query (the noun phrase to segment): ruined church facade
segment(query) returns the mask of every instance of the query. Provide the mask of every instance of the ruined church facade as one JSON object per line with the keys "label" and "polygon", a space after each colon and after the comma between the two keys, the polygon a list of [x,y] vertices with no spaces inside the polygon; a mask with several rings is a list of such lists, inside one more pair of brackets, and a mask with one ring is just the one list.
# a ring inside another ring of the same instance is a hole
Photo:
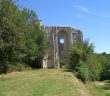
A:
{"label": "ruined church facade", "polygon": [[[72,44],[79,42],[82,42],[83,40],[83,35],[81,31],[70,27],[60,26],[42,26],[42,30],[44,31],[47,38],[49,39],[50,43],[50,47],[48,51],[43,60],[42,64],[42,68],[60,68],[59,60],[62,58],[68,58],[69,50]],[[69,64],[67,64],[66,67],[69,67]]]}

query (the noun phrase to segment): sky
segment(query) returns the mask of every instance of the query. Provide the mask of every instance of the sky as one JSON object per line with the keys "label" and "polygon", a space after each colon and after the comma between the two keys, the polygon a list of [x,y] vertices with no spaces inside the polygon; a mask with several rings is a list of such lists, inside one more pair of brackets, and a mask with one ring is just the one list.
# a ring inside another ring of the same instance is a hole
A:
{"label": "sky", "polygon": [[110,53],[110,44],[109,46],[110,38],[110,0],[19,0],[17,3],[17,4],[19,7],[20,8],[27,7],[25,8],[31,9],[36,12],[36,13],[41,21],[42,19],[42,23],[43,25],[54,26],[69,26],[80,30],[84,33],[83,34],[84,39],[89,39],[91,43],[94,43],[95,48],[95,52],[99,53],[104,52]]}

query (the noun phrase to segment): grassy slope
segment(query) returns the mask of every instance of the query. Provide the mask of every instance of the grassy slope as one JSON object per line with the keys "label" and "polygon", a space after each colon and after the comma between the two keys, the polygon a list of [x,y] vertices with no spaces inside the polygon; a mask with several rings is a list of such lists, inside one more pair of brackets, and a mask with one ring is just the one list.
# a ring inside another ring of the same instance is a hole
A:
{"label": "grassy slope", "polygon": [[102,82],[94,81],[96,82],[90,82],[87,84],[86,85],[89,90],[91,90],[91,94],[94,96],[110,96],[110,84],[109,84]]}
{"label": "grassy slope", "polygon": [[87,87],[89,88],[87,89],[84,84],[77,79],[71,72],[67,72],[63,70],[49,69],[43,69],[45,70],[40,69],[42,70],[37,70],[27,71],[19,73],[13,73],[6,75],[1,75],[0,78],[0,96],[99,96],[97,95],[101,96],[99,91],[99,94],[93,93],[95,94],[90,93],[93,92],[90,90],[94,88]]}

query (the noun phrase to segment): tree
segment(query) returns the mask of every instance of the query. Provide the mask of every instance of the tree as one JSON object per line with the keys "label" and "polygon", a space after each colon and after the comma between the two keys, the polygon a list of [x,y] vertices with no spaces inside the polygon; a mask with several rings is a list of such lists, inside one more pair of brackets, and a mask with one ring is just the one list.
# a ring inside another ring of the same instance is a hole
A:
{"label": "tree", "polygon": [[[17,66],[21,68],[21,66],[25,67],[26,66],[31,66],[32,68],[32,65],[31,65],[33,61],[40,58],[40,63],[48,47],[48,41],[44,34],[44,32],[42,32],[41,27],[39,24],[39,20],[37,16],[34,11],[24,8],[21,10],[14,4],[13,0],[1,0],[0,3],[0,70],[1,72],[5,72],[10,71],[17,70]],[[15,67],[16,65],[16,69]]]}
{"label": "tree", "polygon": [[85,42],[79,43],[73,44],[73,45],[70,50],[70,65],[72,70],[76,72],[77,72],[77,76],[83,81],[86,82],[84,81],[93,80],[98,80],[100,78],[100,74],[102,71],[102,65],[99,58],[98,57],[94,52],[94,47],[92,42],[91,44],[87,41],[83,41]]}

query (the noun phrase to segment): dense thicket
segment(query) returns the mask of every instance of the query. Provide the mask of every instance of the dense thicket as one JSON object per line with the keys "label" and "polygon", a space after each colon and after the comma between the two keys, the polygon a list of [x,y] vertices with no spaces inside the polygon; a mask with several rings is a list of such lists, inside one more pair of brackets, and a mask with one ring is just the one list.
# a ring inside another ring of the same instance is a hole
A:
{"label": "dense thicket", "polygon": [[[98,54],[100,57],[103,57],[103,61],[104,61],[103,66],[103,70],[101,74],[101,80],[110,80],[110,54],[108,54],[104,52],[100,54]],[[102,58],[101,58],[101,59],[102,59]]]}
{"label": "dense thicket", "polygon": [[75,72],[78,77],[79,78],[83,81],[85,82],[88,81],[93,80],[91,81],[95,80],[97,80],[104,79],[102,80],[109,79],[110,79],[110,54],[106,54],[104,53],[100,54],[96,54],[94,51],[94,49],[93,44],[91,44],[87,41],[85,41],[82,43],[73,44],[72,48],[71,46],[70,55],[70,68]]}
{"label": "dense thicket", "polygon": [[42,58],[45,53],[48,46],[48,42],[44,35],[44,34],[41,30],[40,26],[39,25],[39,20],[36,14],[31,10],[29,10],[25,8],[22,9],[24,10],[21,10],[14,4],[12,0],[0,0],[0,73],[10,71],[20,70],[26,67],[27,66],[35,67],[40,66],[35,63],[33,64],[35,61],[40,64]]}

